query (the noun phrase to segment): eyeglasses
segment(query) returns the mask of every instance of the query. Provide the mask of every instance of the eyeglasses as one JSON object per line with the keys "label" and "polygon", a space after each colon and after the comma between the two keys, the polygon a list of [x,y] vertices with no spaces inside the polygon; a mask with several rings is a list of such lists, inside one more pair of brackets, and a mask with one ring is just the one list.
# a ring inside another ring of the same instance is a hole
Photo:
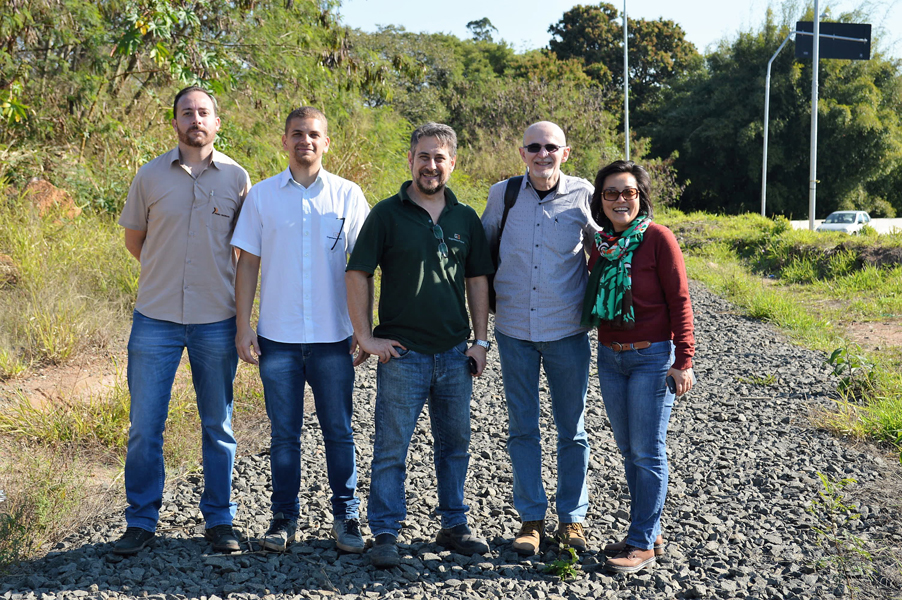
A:
{"label": "eyeglasses", "polygon": [[440,254],[444,258],[448,258],[448,248],[444,240],[444,235],[441,226],[437,224],[432,227],[432,231],[434,235],[439,241],[438,249]]}
{"label": "eyeglasses", "polygon": [[631,187],[626,187],[621,191],[611,188],[603,190],[602,196],[605,201],[613,202],[618,200],[622,196],[624,200],[629,201],[636,200],[639,196],[639,189]]}
{"label": "eyeglasses", "polygon": [[556,152],[560,149],[568,146],[560,146],[553,144],[546,144],[532,143],[522,147],[530,153],[538,153],[544,148],[550,155]]}

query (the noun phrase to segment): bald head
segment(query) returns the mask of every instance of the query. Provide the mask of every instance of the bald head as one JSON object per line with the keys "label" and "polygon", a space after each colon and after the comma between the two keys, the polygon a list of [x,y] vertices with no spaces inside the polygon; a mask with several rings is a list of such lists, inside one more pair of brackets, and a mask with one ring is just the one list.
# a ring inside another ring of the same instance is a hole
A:
{"label": "bald head", "polygon": [[519,150],[521,157],[528,168],[528,176],[534,188],[538,190],[549,190],[556,185],[560,177],[560,166],[569,158],[570,148],[566,146],[566,138],[562,129],[557,125],[548,121],[540,121],[529,126],[524,133],[523,145]]}
{"label": "bald head", "polygon": [[531,137],[541,136],[545,139],[553,139],[555,144],[562,146],[566,145],[566,138],[562,129],[556,124],[549,121],[541,121],[528,126],[524,133],[523,146],[529,145]]}

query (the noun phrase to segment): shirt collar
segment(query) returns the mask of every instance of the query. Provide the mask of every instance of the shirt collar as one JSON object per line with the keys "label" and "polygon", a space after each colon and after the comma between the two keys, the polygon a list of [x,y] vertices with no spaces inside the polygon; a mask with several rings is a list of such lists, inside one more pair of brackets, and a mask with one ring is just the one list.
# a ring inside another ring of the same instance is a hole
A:
{"label": "shirt collar", "polygon": [[[568,185],[567,185],[569,177],[562,172],[561,171],[558,182],[556,194],[550,194],[542,201],[546,201],[550,199],[554,196],[568,194]],[[525,189],[527,185],[535,189],[529,177],[529,173],[527,169],[521,189]]]}
{"label": "shirt collar", "polygon": [[[412,200],[407,192],[408,188],[413,184],[413,180],[408,180],[401,185],[399,193],[399,196],[403,202],[407,202],[416,205],[416,203]],[[451,189],[446,186],[444,192],[446,207],[451,207],[460,203]]]}
{"label": "shirt collar", "polygon": [[[303,189],[303,186],[293,179],[290,168],[286,168],[279,176],[279,187],[283,188],[293,182],[294,185]],[[323,167],[321,167],[314,182],[306,189],[311,190],[319,184],[321,188],[325,186],[328,173]]]}
{"label": "shirt collar", "polygon": [[[182,161],[181,162],[180,148],[177,146],[167,154],[167,163],[171,165],[174,163],[181,165]],[[211,158],[211,165],[218,170],[220,170],[218,163],[224,155],[218,151],[214,149]]]}

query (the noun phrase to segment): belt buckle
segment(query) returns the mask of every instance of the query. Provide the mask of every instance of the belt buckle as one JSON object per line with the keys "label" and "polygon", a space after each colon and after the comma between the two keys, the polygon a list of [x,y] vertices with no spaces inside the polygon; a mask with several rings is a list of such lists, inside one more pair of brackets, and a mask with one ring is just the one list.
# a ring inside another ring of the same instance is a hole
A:
{"label": "belt buckle", "polygon": [[613,351],[618,353],[623,351],[623,346],[624,345],[619,342],[612,342],[611,344],[611,348]]}

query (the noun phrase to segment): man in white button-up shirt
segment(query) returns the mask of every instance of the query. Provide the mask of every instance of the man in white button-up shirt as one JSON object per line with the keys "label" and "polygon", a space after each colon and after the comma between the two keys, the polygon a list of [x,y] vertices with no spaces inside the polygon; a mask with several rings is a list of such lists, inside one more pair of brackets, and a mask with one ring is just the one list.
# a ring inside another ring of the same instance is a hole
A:
{"label": "man in white button-up shirt", "polygon": [[[367,357],[360,351],[355,362],[356,341],[348,314],[344,273],[347,261],[369,209],[360,186],[324,171],[321,160],[330,147],[325,114],[314,108],[304,106],[288,114],[282,144],[289,157],[289,169],[259,183],[251,189],[232,238],[232,245],[241,249],[236,278],[237,329],[236,344],[241,360],[259,365],[267,412],[271,423],[272,519],[270,528],[259,543],[265,548],[282,552],[295,538],[299,512],[300,464],[305,382],[311,387],[324,439],[334,521],[332,532],[339,549],[360,554],[364,547],[359,529],[355,445],[351,426],[354,367]],[[256,334],[249,323],[261,264],[260,314]]]}

